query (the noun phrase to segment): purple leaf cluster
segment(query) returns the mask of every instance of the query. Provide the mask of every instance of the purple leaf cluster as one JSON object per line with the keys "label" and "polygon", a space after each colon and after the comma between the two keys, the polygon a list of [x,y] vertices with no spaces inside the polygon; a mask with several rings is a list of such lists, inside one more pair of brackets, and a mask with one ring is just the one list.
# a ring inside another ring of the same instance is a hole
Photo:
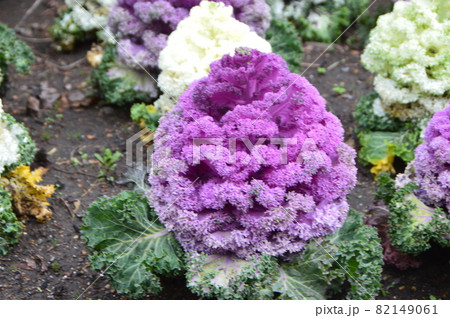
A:
{"label": "purple leaf cluster", "polygon": [[429,123],[425,133],[425,141],[420,146],[416,148],[415,157],[413,164],[415,168],[416,177],[415,181],[420,187],[417,194],[424,202],[430,205],[446,208],[450,212],[450,106],[444,110],[435,113]]}
{"label": "purple leaf cluster", "polygon": [[[151,188],[149,196],[157,214],[168,229],[173,232],[186,251],[194,251],[215,254],[233,253],[244,258],[256,253],[264,253],[277,256],[300,251],[310,239],[332,233],[341,226],[349,210],[346,196],[356,184],[355,151],[343,142],[344,130],[338,118],[326,111],[325,102],[317,90],[304,78],[290,72],[284,60],[279,55],[262,53],[256,50],[238,49],[234,56],[227,55],[211,64],[211,70],[208,76],[193,83],[181,96],[179,102],[172,111],[162,118],[155,134],[154,170],[150,178]],[[213,144],[195,145],[196,138],[210,138]],[[196,147],[200,149],[197,162],[195,158]]]}
{"label": "purple leaf cluster", "polygon": [[[117,47],[119,60],[131,68],[137,69],[141,66],[145,68],[156,68],[158,64],[158,55],[166,45],[168,35],[175,30],[179,22],[188,16],[191,8],[199,4],[201,0],[119,0],[117,4],[112,8],[109,17],[109,25],[119,44]],[[233,6],[234,10],[234,17],[238,20],[249,25],[251,29],[263,37],[270,23],[270,9],[264,0],[212,0]]]}

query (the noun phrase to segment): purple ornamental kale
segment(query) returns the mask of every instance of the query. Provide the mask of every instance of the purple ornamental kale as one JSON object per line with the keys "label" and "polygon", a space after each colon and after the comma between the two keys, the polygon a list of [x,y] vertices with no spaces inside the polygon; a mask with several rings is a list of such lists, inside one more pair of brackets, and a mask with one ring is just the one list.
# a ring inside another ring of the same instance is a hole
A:
{"label": "purple ornamental kale", "polygon": [[[325,101],[316,89],[304,78],[290,72],[284,60],[279,55],[262,53],[256,50],[238,49],[233,57],[228,55],[211,64],[209,76],[193,83],[181,96],[179,102],[172,111],[162,118],[155,135],[154,172],[150,177],[150,199],[160,219],[175,235],[186,251],[213,253],[234,253],[244,258],[255,253],[266,253],[274,256],[300,251],[311,238],[330,234],[341,226],[349,209],[346,196],[356,183],[355,151],[343,142],[344,131],[339,120],[325,109]],[[195,161],[194,138],[214,138],[215,145],[200,144],[199,163]],[[285,147],[279,145],[280,138],[290,138]],[[211,157],[212,153],[224,155]],[[249,151],[249,144],[256,145]],[[235,143],[236,152],[230,145]]]}
{"label": "purple ornamental kale", "polygon": [[416,175],[415,181],[420,188],[417,194],[423,201],[430,205],[442,207],[446,207],[450,212],[450,106],[444,110],[435,113],[429,123],[425,133],[425,141],[420,146],[416,148],[414,164]]}
{"label": "purple ornamental kale", "polygon": [[[119,60],[132,69],[140,69],[139,63],[144,68],[156,68],[158,64],[158,55],[166,45],[168,35],[175,30],[179,22],[188,16],[191,8],[199,4],[201,0],[119,0],[117,4],[112,8],[109,17],[109,26],[119,42],[117,47]],[[249,25],[251,29],[263,37],[270,23],[270,9],[264,0],[212,0],[233,6],[234,10],[234,17],[238,20]]]}

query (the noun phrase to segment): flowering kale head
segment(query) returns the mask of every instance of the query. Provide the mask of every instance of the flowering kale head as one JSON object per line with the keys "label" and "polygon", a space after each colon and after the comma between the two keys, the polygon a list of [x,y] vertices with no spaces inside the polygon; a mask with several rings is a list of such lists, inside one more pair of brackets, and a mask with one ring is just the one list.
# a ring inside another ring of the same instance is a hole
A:
{"label": "flowering kale head", "polygon": [[155,136],[154,171],[150,178],[150,198],[160,219],[175,235],[186,251],[224,254],[229,252],[245,258],[255,253],[263,253],[275,256],[300,251],[309,239],[329,234],[341,226],[348,212],[346,196],[356,183],[355,151],[343,142],[343,129],[339,120],[325,109],[325,101],[306,79],[290,72],[284,60],[279,55],[239,48],[233,56],[227,55],[212,64],[209,76],[195,82],[183,93],[174,109],[162,118]]}
{"label": "flowering kale head", "polygon": [[74,49],[77,42],[83,42],[95,39],[96,37],[103,42],[112,44],[110,37],[107,30],[109,12],[112,7],[118,0],[65,0],[66,9],[60,11],[54,25],[50,27],[50,32],[55,42],[54,46],[57,51],[70,51]]}
{"label": "flowering kale head", "polygon": [[415,182],[419,185],[420,189],[417,194],[426,202],[434,206],[445,207],[450,211],[450,105],[445,110],[435,113],[429,123],[425,133],[425,141],[417,148],[415,153],[416,157],[413,163],[415,169],[416,177]]}
{"label": "flowering kale head", "polygon": [[428,117],[436,112],[444,109],[450,96],[450,74],[449,70],[450,42],[450,19],[446,16],[449,9],[448,1],[436,0],[413,0],[409,1],[397,1],[392,12],[386,14],[379,17],[375,28],[371,31],[369,41],[361,58],[362,63],[367,69],[375,74],[374,84],[376,92],[380,95],[380,106],[394,117],[403,120],[419,119],[424,116]]}
{"label": "flowering kale head", "polygon": [[[160,52],[166,45],[168,35],[177,27],[178,23],[189,15],[189,10],[200,3],[200,0],[119,0],[116,6],[111,10],[109,18],[109,24],[119,43],[118,48],[119,59],[131,68],[139,68],[139,64],[144,67],[149,68],[156,68],[158,64],[158,57]],[[270,16],[270,11],[269,7],[264,0],[212,0],[216,2],[221,2],[234,7],[234,17],[238,20],[247,24],[262,37],[269,26]]]}

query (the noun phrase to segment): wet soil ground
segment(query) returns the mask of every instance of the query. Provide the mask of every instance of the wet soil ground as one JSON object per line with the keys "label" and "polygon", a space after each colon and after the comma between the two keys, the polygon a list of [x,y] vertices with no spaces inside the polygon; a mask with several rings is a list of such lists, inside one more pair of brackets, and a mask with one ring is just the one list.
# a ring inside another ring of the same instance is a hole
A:
{"label": "wet soil ground", "polygon": [[[124,299],[111,286],[107,279],[90,269],[87,251],[80,236],[81,217],[91,202],[101,195],[112,196],[130,187],[115,183],[126,169],[125,156],[121,156],[113,176],[115,181],[107,181],[97,178],[102,167],[93,154],[102,154],[105,148],[126,153],[126,139],[140,130],[130,119],[129,109],[111,107],[90,96],[92,92],[89,83],[90,67],[84,57],[91,45],[82,45],[69,54],[59,54],[52,49],[47,29],[52,23],[63,0],[42,1],[37,8],[20,26],[37,58],[30,75],[26,76],[12,72],[3,102],[5,109],[27,126],[40,151],[33,166],[43,166],[50,169],[44,177],[45,183],[58,185],[57,191],[50,201],[53,214],[51,221],[42,225],[31,219],[25,221],[26,227],[20,241],[9,254],[0,258],[0,299],[113,299]],[[350,145],[358,149],[352,113],[360,97],[372,90],[372,76],[360,66],[360,51],[344,45],[334,45],[330,50],[326,44],[309,42],[304,44],[305,57],[301,74],[317,87],[327,101],[328,109],[340,118],[346,130],[345,140]],[[386,265],[383,274],[383,292],[379,299],[430,299],[431,295],[439,299],[450,299],[450,277],[448,273],[450,253],[434,248],[423,256],[423,265],[418,269],[402,271]],[[364,214],[374,202],[374,182],[368,168],[358,164],[358,185],[349,197],[351,207]],[[16,26],[35,0],[1,0],[0,22],[12,27]],[[185,288],[184,277],[163,281],[164,292],[156,297],[150,295],[148,299],[199,299]],[[345,88],[346,92],[340,95],[332,90],[335,86]],[[318,67],[326,68],[325,74],[318,74]]]}

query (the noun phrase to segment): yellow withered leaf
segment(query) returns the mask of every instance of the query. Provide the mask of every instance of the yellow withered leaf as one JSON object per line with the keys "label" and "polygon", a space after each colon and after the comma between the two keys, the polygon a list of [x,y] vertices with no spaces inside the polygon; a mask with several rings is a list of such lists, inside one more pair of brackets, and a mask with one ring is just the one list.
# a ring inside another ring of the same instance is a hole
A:
{"label": "yellow withered leaf", "polygon": [[36,184],[42,181],[42,176],[48,170],[44,168],[39,168],[32,171],[29,166],[20,165],[0,179],[0,184],[11,193],[14,208],[16,213],[20,216],[33,216],[40,222],[45,222],[49,220],[52,212],[47,208],[49,205],[47,198],[51,197],[55,190],[54,185],[42,185]]}
{"label": "yellow withered leaf", "polygon": [[103,48],[101,46],[94,44],[91,49],[87,52],[86,56],[87,60],[91,66],[96,67],[98,67],[101,63],[103,58],[104,52]]}
{"label": "yellow withered leaf", "polygon": [[381,172],[386,172],[395,173],[395,170],[393,165],[395,157],[389,149],[389,152],[387,156],[379,160],[378,160],[371,162],[373,166],[370,171],[372,173],[377,177]]}

